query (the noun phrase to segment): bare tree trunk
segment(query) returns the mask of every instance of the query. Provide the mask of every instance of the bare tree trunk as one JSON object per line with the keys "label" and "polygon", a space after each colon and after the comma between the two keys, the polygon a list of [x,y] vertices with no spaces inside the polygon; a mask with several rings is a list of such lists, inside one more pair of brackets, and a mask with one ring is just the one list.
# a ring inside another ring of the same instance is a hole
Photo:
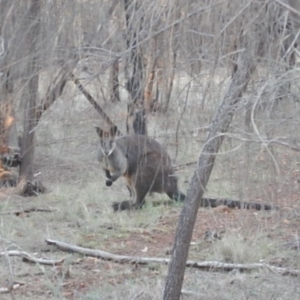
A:
{"label": "bare tree trunk", "polygon": [[[124,0],[124,5],[126,25],[127,32],[126,45],[128,50],[130,50],[130,64],[132,64],[132,71],[131,75],[127,80],[126,84],[126,88],[131,96],[131,102],[128,106],[127,131],[129,131],[129,127],[128,120],[131,119],[133,120],[132,124],[135,134],[147,134],[146,119],[143,97],[143,84],[145,69],[144,71],[143,55],[141,46],[138,45],[138,41],[140,31],[142,30],[143,18],[137,14],[138,8],[138,2],[134,0]],[[135,23],[139,25],[134,28],[131,24],[133,19],[139,21]]]}
{"label": "bare tree trunk", "polygon": [[153,96],[153,88],[155,77],[155,64],[154,62],[151,70],[148,75],[147,83],[144,92],[144,100],[145,110],[148,114],[149,113],[155,110],[155,102]]}
{"label": "bare tree trunk", "polygon": [[280,63],[276,65],[277,71],[276,78],[278,78],[278,83],[276,100],[286,99],[289,95],[291,91],[291,71],[294,67],[296,62],[296,49],[299,44],[299,28],[296,30],[297,22],[295,18],[297,15],[297,9],[299,9],[300,3],[298,0],[294,1],[295,0],[284,1],[279,0],[271,2],[266,5],[266,11],[270,28],[270,36],[272,36],[274,40],[278,42],[279,47],[277,57]]}
{"label": "bare tree trunk", "polygon": [[177,55],[176,50],[172,49],[170,55],[172,57],[172,61],[170,62],[170,66],[171,70],[169,72],[171,73],[167,75],[166,81],[167,85],[166,88],[165,95],[163,112],[166,113],[168,110],[171,97],[171,95],[173,88],[174,79],[175,75],[176,59]]}
{"label": "bare tree trunk", "polygon": [[211,123],[211,128],[206,142],[199,159],[196,170],[194,174],[188,190],[184,206],[179,219],[172,253],[172,257],[166,282],[163,300],[175,300],[180,298],[187,257],[196,218],[201,201],[215,161],[216,155],[223,141],[224,137],[223,133],[227,132],[235,111],[237,103],[239,102],[243,93],[246,88],[251,76],[255,69],[255,63],[246,49],[239,58],[237,70],[232,79],[229,89],[224,97],[223,101]]}
{"label": "bare tree trunk", "polygon": [[144,106],[146,113],[149,113],[155,110],[155,103],[153,95],[153,89],[154,83],[156,79],[157,57],[157,37],[156,37],[152,39],[151,46],[152,46],[147,61],[147,80],[144,91]]}
{"label": "bare tree trunk", "polygon": [[[166,52],[167,52],[167,57],[168,57],[166,69],[164,72],[164,78],[165,76],[164,85],[165,85],[164,90],[163,111],[165,113],[168,111],[173,85],[175,74],[176,67],[177,49],[177,39],[175,38],[178,26],[174,25],[171,30],[170,38],[168,48]],[[178,17],[178,13],[174,16]]]}
{"label": "bare tree trunk", "polygon": [[110,100],[113,102],[118,102],[120,101],[119,88],[119,78],[118,80],[119,72],[119,62],[117,58],[110,68],[109,90],[110,94]]}
{"label": "bare tree trunk", "polygon": [[12,37],[14,28],[13,17],[15,4],[8,1],[2,1],[0,4],[0,147],[1,153],[6,153],[10,152],[12,148],[16,149],[18,148],[17,139],[15,119],[13,95],[14,86],[11,74],[11,67],[12,63],[8,40]]}
{"label": "bare tree trunk", "polygon": [[33,170],[32,166],[34,155],[34,140],[35,132],[34,130],[37,124],[37,121],[35,117],[36,107],[38,97],[39,75],[39,68],[38,61],[39,53],[38,46],[40,27],[40,20],[41,0],[31,0],[30,6],[25,24],[28,29],[26,39],[29,61],[28,60],[27,72],[29,79],[27,84],[24,88],[24,100],[26,104],[25,110],[24,127],[24,133],[21,150],[22,162],[20,169],[20,178],[24,177],[28,181],[32,181],[33,177]]}

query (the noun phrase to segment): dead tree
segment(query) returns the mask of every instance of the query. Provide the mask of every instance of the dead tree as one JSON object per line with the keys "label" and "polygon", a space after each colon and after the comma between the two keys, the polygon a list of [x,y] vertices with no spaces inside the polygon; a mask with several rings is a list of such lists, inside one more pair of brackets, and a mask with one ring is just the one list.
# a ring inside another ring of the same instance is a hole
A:
{"label": "dead tree", "polygon": [[[31,185],[33,179],[34,143],[35,129],[44,111],[48,109],[53,102],[60,96],[63,91],[70,74],[78,62],[79,57],[75,55],[72,58],[61,63],[61,69],[50,85],[44,97],[40,100],[38,95],[39,77],[39,73],[42,66],[41,55],[45,49],[41,49],[41,34],[40,36],[41,24],[42,4],[40,0],[31,0],[28,9],[23,17],[19,19],[17,25],[13,21],[16,8],[12,6],[7,8],[2,6],[1,13],[3,14],[0,21],[4,20],[1,30],[5,36],[10,36],[9,44],[4,42],[5,57],[1,62],[3,73],[0,80],[2,89],[3,101],[1,119],[6,126],[1,126],[1,130],[4,130],[6,134],[3,144],[8,145],[10,150],[18,147],[18,139],[16,127],[16,120],[14,116],[14,80],[25,79],[25,83],[23,86],[22,103],[24,108],[24,115],[23,134],[20,140],[21,150],[19,178]],[[22,35],[21,45],[20,47],[18,37]],[[4,1],[1,5],[7,4],[11,2]],[[6,162],[13,162],[5,157]],[[25,34],[21,31],[26,27]],[[22,3],[25,7],[26,8],[27,3]],[[17,49],[23,49],[17,53]],[[13,135],[13,144],[12,141],[11,135]],[[24,62],[22,65],[18,62]]]}
{"label": "dead tree", "polygon": [[181,213],[176,233],[172,254],[172,259],[170,264],[169,271],[165,288],[164,300],[179,299],[182,286],[183,279],[186,260],[194,226],[199,206],[212,170],[217,153],[223,141],[224,137],[223,133],[227,132],[235,111],[236,105],[239,101],[251,77],[251,75],[255,69],[255,64],[249,55],[246,51],[240,57],[237,70],[233,78],[230,86],[224,98],[223,102],[219,108],[211,124],[211,129],[208,136],[207,141],[198,162],[197,167],[189,187],[184,207]]}
{"label": "dead tree", "polygon": [[159,110],[165,113],[168,109],[171,97],[175,75],[177,58],[178,44],[179,40],[178,38],[180,25],[174,21],[180,19],[180,3],[177,1],[171,3],[167,6],[162,8],[165,12],[157,19],[157,24],[153,24],[153,26],[156,30],[161,27],[164,28],[166,24],[171,23],[170,24],[168,29],[153,37],[150,42],[151,44],[147,56],[146,81],[144,92],[144,106],[147,113]]}
{"label": "dead tree", "polygon": [[[12,55],[9,46],[9,41],[13,33],[13,17],[15,6],[16,5],[8,1],[2,1],[0,4],[0,146],[2,150],[1,153],[8,153],[12,150],[17,150],[18,146],[17,141],[14,106],[13,96],[14,88],[13,80],[11,74],[11,62],[10,60]],[[8,151],[3,151],[5,147]]]}
{"label": "dead tree", "polygon": [[126,86],[131,98],[131,103],[128,105],[127,132],[130,130],[129,119],[133,120],[132,121],[134,132],[140,134],[147,134],[146,117],[144,106],[143,93],[143,85],[145,69],[143,59],[143,52],[142,47],[138,44],[143,22],[143,17],[138,14],[138,1],[132,0],[124,0],[125,21],[126,27],[126,47],[130,54],[129,56],[128,63],[125,67],[128,71],[131,67],[131,75],[127,70],[127,77]]}
{"label": "dead tree", "polygon": [[291,92],[291,76],[290,70],[294,68],[296,61],[296,49],[299,43],[299,27],[296,31],[297,24],[293,10],[297,11],[298,1],[291,0],[288,5],[281,5],[280,3],[272,2],[265,6],[269,25],[269,35],[274,41],[278,49],[276,59],[277,63],[276,64],[277,72],[276,76],[278,79],[278,85],[276,99],[277,100],[285,99]]}
{"label": "dead tree", "polygon": [[13,35],[13,30],[14,26],[13,17],[15,10],[15,3],[7,1],[2,1],[0,4],[0,186],[15,185],[17,177],[14,171],[10,170],[11,167],[16,167],[20,165],[20,159],[16,127],[14,105],[14,86],[12,76],[12,68],[11,59],[13,54],[9,46]]}
{"label": "dead tree", "polygon": [[110,101],[114,102],[118,102],[120,101],[119,86],[119,78],[118,80],[119,72],[119,61],[120,60],[116,59],[110,68],[109,90],[110,94]]}
{"label": "dead tree", "polygon": [[25,104],[25,114],[23,132],[23,137],[21,150],[22,162],[20,169],[20,177],[24,177],[28,181],[33,181],[33,170],[34,148],[33,143],[34,145],[35,128],[37,124],[35,113],[38,97],[39,75],[39,66],[38,64],[40,52],[38,48],[39,42],[41,7],[41,0],[31,0],[30,6],[26,20],[25,25],[27,29],[25,38],[27,46],[26,48],[28,57],[27,71],[28,79],[24,89],[23,97]]}
{"label": "dead tree", "polygon": [[175,239],[172,252],[172,256],[167,277],[164,294],[164,300],[179,300],[183,282],[185,267],[194,226],[201,201],[207,184],[214,165],[215,159],[224,139],[224,135],[228,130],[237,107],[256,67],[256,63],[255,58],[264,55],[264,50],[263,39],[266,32],[265,26],[258,27],[262,24],[254,24],[255,26],[251,26],[252,32],[248,27],[248,35],[243,30],[239,40],[239,52],[231,82],[221,104],[212,120],[209,133],[201,154],[199,158],[197,166],[188,189],[187,195],[184,206],[180,215],[179,221],[175,235]]}
{"label": "dead tree", "polygon": [[158,100],[157,97],[154,97],[153,92],[155,82],[157,82],[157,64],[158,60],[157,49],[157,37],[154,37],[151,42],[151,50],[148,57],[147,61],[146,74],[147,80],[146,78],[146,83],[144,91],[144,104],[145,110],[147,114],[152,112],[155,111],[155,104],[156,106]]}
{"label": "dead tree", "polygon": [[[176,66],[177,58],[177,45],[179,42],[177,37],[178,35],[178,31],[179,25],[177,24],[171,27],[169,31],[164,34],[165,37],[169,37],[165,40],[167,40],[163,57],[163,70],[161,70],[161,80],[163,85],[162,88],[163,95],[162,104],[162,110],[165,114],[169,107],[173,86],[175,75]],[[173,7],[175,11],[170,19],[171,23],[179,19],[180,15],[180,10],[177,9],[178,6],[175,3]]]}

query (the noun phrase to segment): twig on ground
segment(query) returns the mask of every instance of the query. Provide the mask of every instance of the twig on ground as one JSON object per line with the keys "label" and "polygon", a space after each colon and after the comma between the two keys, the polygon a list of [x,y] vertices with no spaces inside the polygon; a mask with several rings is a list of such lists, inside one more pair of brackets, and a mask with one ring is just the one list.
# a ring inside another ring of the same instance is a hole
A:
{"label": "twig on ground", "polygon": [[4,287],[0,288],[0,294],[6,293],[10,293],[12,291],[10,290],[15,290],[19,288],[19,287],[23,285],[24,284],[17,283],[15,284],[13,284],[12,288],[8,288]]}
{"label": "twig on ground", "polygon": [[182,289],[181,292],[182,295],[191,296],[195,296],[199,297],[200,300],[200,295],[196,293],[186,290]]}
{"label": "twig on ground", "polygon": [[135,300],[139,298],[144,292],[145,291],[141,291],[141,292],[134,296],[135,297],[130,300]]}
{"label": "twig on ground", "polygon": [[7,286],[8,291],[10,294],[12,300],[16,300],[15,299],[13,292],[14,281],[14,277],[12,269],[11,262],[9,258],[9,256],[6,250],[5,252],[4,250],[3,255],[4,257],[7,262],[9,270],[8,287]]}
{"label": "twig on ground", "polygon": [[[55,246],[62,251],[78,253],[83,255],[95,257],[116,262],[121,263],[141,264],[143,265],[153,263],[169,264],[170,260],[169,258],[141,257],[118,255],[103,251],[80,247],[78,246],[50,239],[46,239],[46,243]],[[285,275],[300,276],[300,270],[291,269],[272,266],[265,263],[240,264],[236,263],[223,263],[215,261],[208,261],[200,262],[189,260],[185,263],[187,267],[199,268],[199,269],[211,271],[231,271],[237,269],[240,271],[249,271],[257,269],[267,269],[277,274],[281,275]]]}
{"label": "twig on ground", "polygon": [[0,212],[0,215],[6,215],[15,214],[17,216],[25,213],[36,212],[53,212],[57,210],[50,208],[30,208],[28,209],[24,209],[16,210],[6,211]]}
{"label": "twig on ground", "polygon": [[59,265],[63,263],[65,259],[53,260],[51,259],[37,258],[25,252],[13,250],[10,251],[0,252],[0,255],[3,256],[7,255],[10,256],[15,256],[22,257],[23,261],[27,262],[43,264],[44,265]]}

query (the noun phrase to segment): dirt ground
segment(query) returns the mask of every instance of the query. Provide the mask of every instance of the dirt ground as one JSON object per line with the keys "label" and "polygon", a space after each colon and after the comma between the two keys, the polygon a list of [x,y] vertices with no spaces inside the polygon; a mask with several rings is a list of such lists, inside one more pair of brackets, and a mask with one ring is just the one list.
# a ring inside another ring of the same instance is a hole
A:
{"label": "dirt ground", "polygon": [[[182,204],[176,204],[168,206],[152,204],[167,199],[165,195],[148,196],[146,206],[140,211],[113,213],[111,207],[112,202],[130,198],[124,182],[121,178],[110,187],[106,187],[103,173],[94,158],[98,140],[93,125],[101,123],[97,114],[82,96],[78,95],[74,87],[70,83],[64,94],[43,117],[37,130],[35,170],[40,173],[39,178],[47,188],[47,193],[31,198],[8,197],[0,202],[0,244],[2,251],[15,250],[25,251],[35,256],[54,259],[65,258],[63,265],[54,267],[28,263],[17,257],[2,257],[0,265],[0,287],[7,287],[9,280],[23,284],[13,292],[15,299],[161,299],[168,266],[156,264],[143,265],[123,264],[64,252],[46,244],[45,239],[53,239],[84,247],[102,250],[116,254],[146,257],[169,257]],[[225,139],[207,189],[207,196],[271,203],[279,207],[279,211],[229,210],[222,207],[214,209],[200,207],[190,249],[189,258],[198,261],[216,261],[238,263],[266,262],[272,265],[300,270],[299,240],[300,216],[299,192],[300,172],[300,158],[298,152],[276,145],[265,147],[258,143],[247,143],[237,139]],[[193,294],[183,293],[182,299],[300,299],[299,278],[281,275],[264,269],[242,272],[235,270],[228,272],[205,271],[187,267],[184,280],[184,290]],[[218,101],[210,102],[203,107],[197,96],[199,87],[195,85],[191,90],[190,100],[185,104],[185,97],[174,97],[170,110],[166,115],[157,114],[148,118],[150,134],[166,145],[176,165],[180,165],[197,160],[206,137],[206,131],[201,129],[207,126]],[[263,113],[257,116],[257,123],[262,132],[271,132],[275,136],[299,138],[292,119],[277,127],[279,117],[287,119],[291,112],[299,109],[298,104],[291,103],[279,108],[267,121]],[[109,113],[114,122],[125,132],[125,101],[114,108],[108,103],[102,103],[103,108]],[[180,168],[178,172],[179,182],[183,191],[187,190],[189,181],[194,171],[194,166]],[[231,127],[231,133],[240,133],[244,113],[239,109]],[[17,215],[9,212],[31,208],[51,208],[52,212],[31,212]],[[174,94],[178,94],[185,82],[176,85]],[[0,294],[0,299],[13,299],[10,294]]]}

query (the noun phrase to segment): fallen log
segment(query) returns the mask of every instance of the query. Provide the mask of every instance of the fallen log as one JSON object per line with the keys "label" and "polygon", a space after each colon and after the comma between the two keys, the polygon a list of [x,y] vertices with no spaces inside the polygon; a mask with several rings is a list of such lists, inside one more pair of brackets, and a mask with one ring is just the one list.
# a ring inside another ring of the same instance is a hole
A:
{"label": "fallen log", "polygon": [[[81,255],[96,257],[101,259],[108,260],[120,263],[125,263],[146,265],[147,264],[156,263],[165,264],[165,265],[169,264],[170,260],[169,258],[145,257],[141,257],[121,255],[113,254],[108,252],[86,248],[81,247],[63,242],[50,239],[46,239],[47,244],[55,246],[62,251],[83,254]],[[227,272],[231,271],[235,269],[242,272],[255,270],[260,269],[266,269],[270,271],[279,275],[283,275],[300,276],[300,270],[278,267],[263,263],[240,264],[236,263],[225,263],[214,261],[205,261],[201,262],[190,260],[186,262],[186,267],[191,267],[209,271],[214,271]]]}

